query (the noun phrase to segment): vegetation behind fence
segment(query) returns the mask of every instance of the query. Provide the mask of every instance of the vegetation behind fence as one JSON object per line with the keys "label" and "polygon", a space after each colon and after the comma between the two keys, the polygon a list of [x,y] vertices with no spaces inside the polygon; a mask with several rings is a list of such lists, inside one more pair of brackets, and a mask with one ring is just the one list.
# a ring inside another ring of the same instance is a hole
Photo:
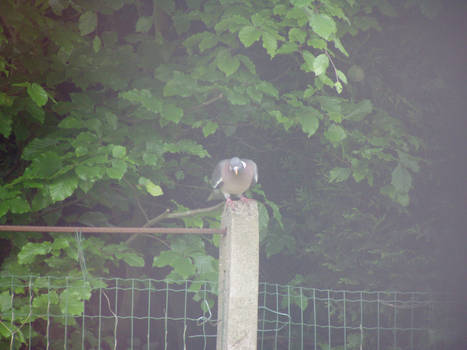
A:
{"label": "vegetation behind fence", "polygon": [[[205,281],[170,281],[166,280],[105,278],[88,280],[50,276],[2,276],[0,280],[0,303],[1,307],[0,340],[1,348],[22,349],[214,349],[216,343],[217,303],[217,283]],[[429,349],[455,342],[453,325],[453,309],[460,306],[444,296],[427,293],[409,292],[327,290],[266,283],[261,283],[259,297],[258,349]]]}

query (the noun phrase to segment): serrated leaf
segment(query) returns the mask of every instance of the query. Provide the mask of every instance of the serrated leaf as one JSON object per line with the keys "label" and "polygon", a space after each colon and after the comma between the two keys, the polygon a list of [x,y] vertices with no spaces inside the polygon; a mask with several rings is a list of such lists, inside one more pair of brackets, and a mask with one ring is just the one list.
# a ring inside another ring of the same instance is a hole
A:
{"label": "serrated leaf", "polygon": [[238,35],[240,40],[245,47],[249,47],[255,42],[259,40],[261,36],[261,34],[255,27],[251,26],[245,26],[239,31]]}
{"label": "serrated leaf", "polygon": [[344,168],[339,167],[331,169],[328,181],[331,183],[336,183],[346,181],[349,177],[352,171],[348,168]]}
{"label": "serrated leaf", "polygon": [[303,44],[305,41],[307,36],[307,32],[299,28],[295,27],[294,27],[290,29],[288,35],[290,41],[295,41],[301,44]]}
{"label": "serrated leaf", "polygon": [[27,86],[27,92],[30,98],[35,102],[37,106],[41,107],[45,105],[46,104],[48,100],[48,96],[46,91],[39,85],[35,83],[33,83]]}
{"label": "serrated leaf", "polygon": [[206,137],[210,135],[215,133],[218,127],[218,124],[209,120],[207,120],[204,124],[202,128],[203,136]]}
{"label": "serrated leaf", "polygon": [[59,155],[52,151],[48,151],[38,155],[26,169],[24,173],[24,178],[44,178],[46,179],[50,177],[62,168],[63,164],[62,159]]}
{"label": "serrated leaf", "polygon": [[0,112],[0,134],[4,136],[7,140],[8,139],[11,133],[12,127],[12,119],[10,115],[8,114],[4,114],[1,110]]}
{"label": "serrated leaf", "polygon": [[37,255],[45,255],[49,253],[51,248],[50,242],[44,242],[38,243],[28,242],[22,246],[20,251],[18,254],[18,263],[22,265],[33,263]]}
{"label": "serrated leaf", "polygon": [[63,119],[58,125],[59,128],[68,129],[78,129],[83,128],[85,123],[80,119],[72,115],[70,115]]}
{"label": "serrated leaf", "polygon": [[210,32],[206,32],[202,33],[202,38],[200,42],[198,47],[199,47],[200,52],[202,52],[215,46],[218,42],[217,36]]}
{"label": "serrated leaf", "polygon": [[87,11],[82,14],[81,15],[79,19],[79,24],[78,24],[81,35],[84,36],[93,32],[97,27],[97,15],[95,12],[91,11]]}
{"label": "serrated leaf", "polygon": [[239,59],[235,56],[231,56],[229,50],[223,50],[218,53],[218,54],[216,58],[216,64],[219,69],[223,72],[224,72],[226,76],[230,76],[238,70],[240,63]]}
{"label": "serrated leaf", "polygon": [[263,32],[262,34],[262,38],[263,46],[264,47],[271,58],[275,56],[276,54],[277,49],[278,45],[277,40],[272,34],[267,32]]}
{"label": "serrated leaf", "polygon": [[116,258],[123,260],[124,262],[130,266],[135,267],[144,267],[145,264],[144,259],[137,254],[132,252],[116,252],[115,254]]}
{"label": "serrated leaf", "polygon": [[139,184],[145,187],[146,191],[150,194],[155,197],[163,195],[163,191],[161,187],[155,184],[149,179],[142,177],[140,177],[138,183],[139,181]]}
{"label": "serrated leaf", "polygon": [[329,65],[329,61],[328,57],[324,54],[320,54],[313,60],[312,69],[316,76],[318,76],[326,72],[327,69]]}
{"label": "serrated leaf", "polygon": [[326,40],[329,40],[330,37],[337,32],[337,27],[335,21],[329,16],[325,14],[311,12],[309,16],[309,22],[311,27],[313,31]]}
{"label": "serrated leaf", "polygon": [[28,201],[20,197],[18,197],[8,200],[9,210],[10,208],[11,213],[16,214],[22,214],[31,211],[30,205],[29,205]]}
{"label": "serrated leaf", "polygon": [[145,33],[149,31],[152,26],[153,22],[153,20],[152,16],[143,16],[139,17],[136,23],[135,28],[136,32],[141,32]]}
{"label": "serrated leaf", "polygon": [[167,104],[167,103],[163,105],[162,111],[161,113],[163,118],[176,124],[178,124],[182,118],[184,114],[184,113],[183,109],[173,104]]}
{"label": "serrated leaf", "polygon": [[48,186],[50,195],[53,202],[61,201],[71,196],[76,189],[78,185],[78,179],[74,176],[65,176],[58,179],[53,183]]}
{"label": "serrated leaf", "polygon": [[319,127],[319,120],[316,115],[308,113],[302,113],[300,116],[299,121],[301,125],[303,132],[307,134],[308,138],[315,134]]}
{"label": "serrated leaf", "polygon": [[398,193],[408,193],[412,186],[412,177],[409,171],[399,163],[393,171],[392,174],[391,184],[392,184]]}
{"label": "serrated leaf", "polygon": [[325,135],[326,139],[327,139],[332,143],[334,147],[336,146],[343,141],[346,137],[347,136],[345,130],[339,125],[333,124],[326,130]]}
{"label": "serrated leaf", "polygon": [[86,181],[94,181],[102,178],[105,172],[105,169],[101,167],[95,166],[88,166],[83,164],[79,164],[81,165],[76,166],[75,171],[76,174],[81,180]]}
{"label": "serrated leaf", "polygon": [[95,53],[98,53],[100,50],[102,46],[102,42],[100,38],[96,35],[93,40],[93,49]]}
{"label": "serrated leaf", "polygon": [[106,168],[106,174],[112,179],[121,180],[126,172],[127,170],[127,165],[125,161],[120,159],[113,159],[111,163],[113,164],[110,168]]}
{"label": "serrated leaf", "polygon": [[113,145],[112,148],[112,155],[114,158],[118,158],[120,159],[124,157],[125,157],[127,152],[126,147],[119,145]]}
{"label": "serrated leaf", "polygon": [[306,50],[303,50],[302,52],[302,56],[304,60],[304,67],[306,72],[309,72],[313,70],[313,63],[315,59],[315,56],[310,52]]}

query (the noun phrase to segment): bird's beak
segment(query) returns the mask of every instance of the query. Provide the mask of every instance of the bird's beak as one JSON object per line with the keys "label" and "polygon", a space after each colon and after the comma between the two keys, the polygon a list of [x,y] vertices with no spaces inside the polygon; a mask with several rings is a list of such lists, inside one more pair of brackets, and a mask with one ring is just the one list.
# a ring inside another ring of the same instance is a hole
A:
{"label": "bird's beak", "polygon": [[236,176],[237,174],[238,176],[239,168],[238,167],[234,167],[233,170]]}

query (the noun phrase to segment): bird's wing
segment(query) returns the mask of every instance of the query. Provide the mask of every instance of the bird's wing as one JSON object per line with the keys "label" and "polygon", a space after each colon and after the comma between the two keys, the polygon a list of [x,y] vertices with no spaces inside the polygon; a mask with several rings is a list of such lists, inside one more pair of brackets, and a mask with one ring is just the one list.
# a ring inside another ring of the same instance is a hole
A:
{"label": "bird's wing", "polygon": [[258,181],[258,172],[256,163],[252,160],[248,159],[244,159],[242,160],[246,163],[246,167],[249,172],[251,172],[252,176],[252,181],[251,185],[253,185],[257,183]]}
{"label": "bird's wing", "polygon": [[213,188],[218,188],[223,181],[223,173],[225,170],[227,159],[220,161],[216,166],[212,174],[211,179],[211,184]]}

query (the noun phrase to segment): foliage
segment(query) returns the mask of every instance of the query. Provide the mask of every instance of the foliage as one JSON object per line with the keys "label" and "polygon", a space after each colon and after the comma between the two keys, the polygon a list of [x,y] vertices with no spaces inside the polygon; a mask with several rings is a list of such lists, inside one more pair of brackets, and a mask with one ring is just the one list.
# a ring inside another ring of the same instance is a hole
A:
{"label": "foliage", "polygon": [[[431,260],[424,252],[430,248],[430,237],[423,236],[423,229],[408,219],[418,172],[423,164],[424,139],[416,136],[419,119],[409,117],[419,112],[383,82],[371,60],[358,57],[359,41],[381,29],[381,15],[393,17],[403,8],[381,0],[351,1],[181,1],[32,1],[19,5],[15,0],[0,2],[0,136],[1,143],[0,224],[36,224],[141,226],[168,209],[184,210],[200,206],[200,198],[207,197],[205,178],[217,160],[233,155],[247,155],[259,163],[261,187],[253,191],[266,205],[261,207],[265,264],[263,277],[289,282],[302,273],[305,283],[319,283],[325,286],[357,286],[370,287],[400,285],[413,279],[413,272]],[[108,275],[125,265],[128,273],[198,279],[215,278],[215,240],[198,237],[127,240],[101,236],[85,238],[82,245],[89,274]],[[8,243],[1,272],[46,274],[59,269],[63,276],[79,276],[78,240],[57,235],[42,236],[1,234]],[[217,226],[218,214],[175,221],[165,221],[163,225]],[[292,264],[276,269],[277,261],[288,257]],[[158,269],[130,269],[151,265]]]}

